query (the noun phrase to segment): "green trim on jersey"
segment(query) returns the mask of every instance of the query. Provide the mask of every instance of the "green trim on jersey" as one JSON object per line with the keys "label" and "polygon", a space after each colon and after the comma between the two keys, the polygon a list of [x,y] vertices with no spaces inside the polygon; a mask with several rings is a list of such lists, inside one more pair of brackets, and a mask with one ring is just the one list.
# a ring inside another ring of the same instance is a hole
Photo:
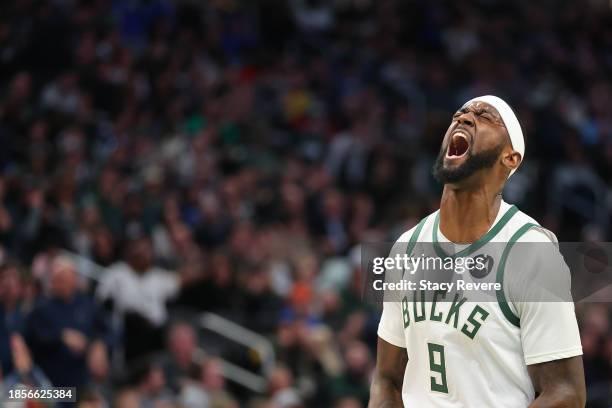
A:
{"label": "green trim on jersey", "polygon": [[427,216],[424,218],[419,222],[409,240],[408,245],[406,250],[406,254],[410,256],[418,240],[419,235],[423,228],[425,223],[429,217],[430,216]]}
{"label": "green trim on jersey", "polygon": [[496,282],[501,284],[501,290],[496,291],[497,300],[501,310],[507,320],[515,326],[520,328],[520,319],[511,309],[506,299],[503,289],[505,265],[511,249],[521,236],[525,234],[528,230],[539,225],[532,223],[526,223],[513,234],[505,248],[500,259],[496,276]]}
{"label": "green trim on jersey", "polygon": [[443,257],[458,257],[465,256],[477,250],[493,239],[518,211],[516,206],[512,205],[500,219],[487,233],[464,249],[452,255],[447,254],[441,246],[438,239],[439,219],[439,210],[436,214],[433,227],[432,236],[433,247],[438,256]]}
{"label": "green trim on jersey", "polygon": [[[429,215],[425,217],[417,224],[417,225],[412,234],[408,242],[406,253],[408,256],[412,256],[412,252],[414,249],[418,240],[418,238],[426,222],[429,217]],[[406,272],[406,271],[405,268],[402,273],[402,279]]]}

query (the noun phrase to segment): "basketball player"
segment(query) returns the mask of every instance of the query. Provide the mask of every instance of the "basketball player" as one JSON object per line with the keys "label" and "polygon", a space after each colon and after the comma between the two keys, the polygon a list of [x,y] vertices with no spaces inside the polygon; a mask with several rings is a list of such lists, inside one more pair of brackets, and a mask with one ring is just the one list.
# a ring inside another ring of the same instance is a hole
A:
{"label": "basketball player", "polygon": [[[443,303],[425,302],[422,315],[405,297],[401,302],[385,302],[378,330],[377,363],[371,387],[369,408],[412,407],[513,407],[584,407],[586,399],[581,344],[572,302],[515,302],[505,288],[497,294],[497,301],[472,303],[457,299]],[[505,264],[515,242],[556,242],[556,237],[527,215],[502,200],[501,192],[507,180],[524,160],[524,139],[518,120],[509,106],[500,97],[484,96],[470,100],[455,114],[443,140],[441,150],[434,167],[434,177],[444,184],[440,208],[398,239],[393,249],[406,252],[414,242],[430,242],[437,252],[442,243],[461,248],[461,253],[468,255],[477,249],[496,242],[498,247],[505,246],[504,255],[491,261],[497,266],[497,278],[514,273]],[[559,264],[559,278],[569,282],[569,271],[558,251],[553,257]],[[536,264],[540,255],[534,250]]]}

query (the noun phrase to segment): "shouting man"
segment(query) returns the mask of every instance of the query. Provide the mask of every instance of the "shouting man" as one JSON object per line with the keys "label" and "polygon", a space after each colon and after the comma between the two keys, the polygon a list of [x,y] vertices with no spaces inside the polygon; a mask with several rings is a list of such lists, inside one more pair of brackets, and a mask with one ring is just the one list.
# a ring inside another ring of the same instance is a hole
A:
{"label": "shouting man", "polygon": [[[401,301],[385,302],[378,330],[377,363],[371,389],[369,408],[396,407],[584,407],[586,398],[580,339],[572,299],[557,302],[529,301],[512,292],[503,278],[515,273],[509,262],[516,243],[556,243],[556,237],[527,215],[502,200],[501,193],[507,180],[524,160],[524,140],[520,125],[511,108],[497,96],[483,96],[468,101],[454,116],[445,136],[433,170],[437,180],[444,184],[440,208],[398,239],[393,250],[411,254],[415,243],[427,242],[440,257],[445,255],[443,246],[459,249],[452,255],[468,256],[495,242],[500,251],[489,259],[501,288],[491,300],[469,305],[469,301],[456,296],[443,302],[421,300],[420,304],[405,297]],[[543,261],[555,260],[556,279],[567,284],[569,294],[569,271],[555,245],[555,252],[542,259],[544,251],[533,251],[529,265],[516,272],[536,275]]]}

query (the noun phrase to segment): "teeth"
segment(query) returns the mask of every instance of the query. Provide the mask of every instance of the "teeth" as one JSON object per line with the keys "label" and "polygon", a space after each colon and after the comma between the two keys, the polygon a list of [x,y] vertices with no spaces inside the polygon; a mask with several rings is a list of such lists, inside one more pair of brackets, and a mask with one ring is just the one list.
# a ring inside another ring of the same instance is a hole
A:
{"label": "teeth", "polygon": [[[458,144],[462,143],[457,140],[456,137],[463,138],[465,143],[468,143],[469,137],[463,130],[457,130],[452,133],[450,142],[448,148],[447,156],[452,157],[456,157],[460,156],[459,153],[459,146]],[[462,156],[465,152],[461,154]]]}

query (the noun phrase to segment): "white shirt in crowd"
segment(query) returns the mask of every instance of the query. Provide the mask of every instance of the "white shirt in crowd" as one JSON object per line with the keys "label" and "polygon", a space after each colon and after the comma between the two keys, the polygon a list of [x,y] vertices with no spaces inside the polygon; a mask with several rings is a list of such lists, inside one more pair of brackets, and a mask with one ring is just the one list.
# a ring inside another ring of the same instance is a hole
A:
{"label": "white shirt in crowd", "polygon": [[144,273],[137,273],[127,263],[119,262],[110,267],[102,279],[97,289],[97,297],[102,301],[113,300],[115,311],[120,313],[135,312],[141,315],[157,326],[163,325],[167,318],[166,301],[177,295],[180,285],[178,276],[160,268],[153,267]]}

